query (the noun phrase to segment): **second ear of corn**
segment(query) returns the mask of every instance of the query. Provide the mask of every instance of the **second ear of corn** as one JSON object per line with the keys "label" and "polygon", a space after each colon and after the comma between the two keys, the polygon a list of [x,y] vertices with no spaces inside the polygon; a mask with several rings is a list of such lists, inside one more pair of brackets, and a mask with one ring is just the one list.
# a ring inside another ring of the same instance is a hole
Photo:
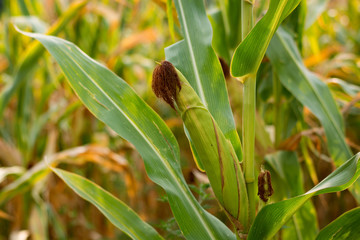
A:
{"label": "second ear of corn", "polygon": [[[248,219],[248,200],[246,187],[241,167],[231,143],[227,140],[210,113],[205,107],[196,93],[182,74],[182,73],[173,67],[171,63],[164,61],[154,70],[153,79],[153,89],[156,95],[162,98],[178,110],[192,140],[193,147],[195,148],[199,159],[207,174],[216,197],[227,213],[232,218],[237,219],[242,228],[246,228]],[[170,93],[172,96],[162,96]]]}

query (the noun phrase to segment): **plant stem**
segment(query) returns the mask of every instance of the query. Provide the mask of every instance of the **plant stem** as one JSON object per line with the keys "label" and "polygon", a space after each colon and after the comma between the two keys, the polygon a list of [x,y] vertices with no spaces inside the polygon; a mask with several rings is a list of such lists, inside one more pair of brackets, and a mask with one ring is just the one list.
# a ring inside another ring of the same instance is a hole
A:
{"label": "plant stem", "polygon": [[[243,112],[242,119],[243,117],[242,125],[244,156],[243,163],[245,179],[247,189],[249,205],[249,221],[248,228],[251,226],[256,214],[256,202],[255,179],[254,159],[255,139],[255,121],[256,99],[256,72],[254,74],[246,77],[243,81],[244,85],[243,94]],[[241,3],[241,39],[243,40],[246,36],[251,30],[253,26],[253,0],[243,0]],[[249,231],[247,229],[245,231]]]}
{"label": "plant stem", "polygon": [[243,137],[244,157],[243,162],[245,178],[247,189],[249,204],[249,227],[255,218],[256,206],[255,176],[254,162],[255,138],[255,121],[256,99],[256,79],[255,75],[251,75],[244,80],[243,113]]}

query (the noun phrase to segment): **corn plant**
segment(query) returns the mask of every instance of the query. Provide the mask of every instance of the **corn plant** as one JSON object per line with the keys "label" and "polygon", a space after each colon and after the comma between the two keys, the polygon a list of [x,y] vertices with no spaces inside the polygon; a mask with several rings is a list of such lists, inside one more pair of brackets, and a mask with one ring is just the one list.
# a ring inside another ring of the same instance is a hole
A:
{"label": "corn plant", "polygon": [[[345,140],[344,121],[328,86],[304,66],[299,50],[300,42],[295,41],[291,33],[301,34],[301,30],[294,28],[295,23],[300,25],[304,22],[303,5],[299,0],[271,0],[266,14],[254,25],[253,1],[218,1],[219,10],[207,15],[203,0],[174,0],[180,28],[175,27],[172,1],[167,1],[167,10],[171,35],[175,38],[175,34],[181,35],[182,39],[165,49],[166,60],[159,62],[153,73],[152,89],[157,97],[162,99],[181,117],[198,170],[206,173],[219,206],[228,218],[229,225],[207,212],[195,198],[185,180],[180,167],[180,148],[174,135],[159,115],[122,79],[108,69],[91,58],[72,43],[54,36],[25,32],[17,29],[20,33],[38,40],[50,53],[58,63],[72,88],[83,103],[95,116],[122,137],[133,144],[144,160],[147,173],[151,180],[165,190],[173,215],[185,239],[269,239],[282,235],[288,239],[325,239],[355,238],[360,236],[355,224],[359,219],[359,208],[347,212],[319,232],[316,223],[314,208],[309,199],[320,194],[342,191],[348,188],[356,200],[360,201],[358,178],[360,174],[360,153],[354,155]],[[275,117],[275,145],[287,139],[282,113],[281,100],[283,93],[291,96],[294,114],[300,116],[295,128],[302,129],[304,125],[303,114],[299,108],[308,107],[321,124],[327,140],[326,144],[330,157],[338,168],[320,182],[315,178],[312,161],[305,161],[315,186],[304,193],[300,168],[296,153],[292,151],[280,151],[266,155],[261,161],[267,170],[263,169],[255,158],[255,139],[258,121],[256,117],[256,85],[263,70],[265,54],[270,63],[275,99],[277,106]],[[94,205],[117,227],[133,239],[164,239],[161,235],[126,204],[89,180],[70,172],[51,167],[52,171],[80,196]],[[230,75],[243,86],[241,140],[238,134],[226,84],[226,62],[230,64]],[[9,89],[3,96],[0,110],[4,109],[13,90]],[[32,56],[37,57],[40,47],[37,42],[36,49]],[[2,192],[1,197],[5,198],[8,192]],[[283,186],[282,192],[274,186]],[[20,74],[17,81],[24,81]],[[285,224],[291,227],[282,228]]]}

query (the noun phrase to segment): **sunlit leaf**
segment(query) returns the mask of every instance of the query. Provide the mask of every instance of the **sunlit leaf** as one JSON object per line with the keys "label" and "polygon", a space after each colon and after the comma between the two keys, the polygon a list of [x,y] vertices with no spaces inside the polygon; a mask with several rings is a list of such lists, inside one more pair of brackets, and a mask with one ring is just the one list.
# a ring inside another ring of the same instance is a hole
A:
{"label": "sunlit leaf", "polygon": [[[266,156],[265,161],[268,165],[272,177],[275,181],[273,182],[274,194],[277,198],[281,200],[297,196],[304,193],[303,179],[299,162],[295,152],[281,151],[270,155]],[[293,216],[282,230],[282,233],[285,239],[314,239],[318,231],[317,226],[316,211],[310,200],[302,206],[299,209]]]}
{"label": "sunlit leaf", "polygon": [[[267,54],[270,59],[281,82],[302,104],[309,108],[314,115],[318,118],[324,128],[327,140],[328,150],[337,167],[342,164],[353,155],[345,140],[344,127],[343,119],[338,109],[334,99],[327,85],[319,79],[305,67],[302,62],[301,57],[294,42],[289,34],[280,27],[270,44]],[[356,181],[354,185],[350,189],[357,201],[360,201],[360,181]]]}
{"label": "sunlit leaf", "polygon": [[304,105],[309,108],[312,112],[320,121],[324,127],[327,140],[328,148],[332,158],[339,165],[345,162],[352,154],[345,141],[343,118],[340,113],[333,97],[326,84],[319,79],[304,66],[299,52],[294,42],[289,34],[284,30],[281,27],[274,36],[274,37],[270,44],[267,54],[282,84]]}
{"label": "sunlit leaf", "polygon": [[4,181],[5,180],[7,176],[11,175],[15,175],[16,176],[20,175],[25,172],[25,169],[21,167],[17,166],[14,166],[10,167],[0,167],[0,183]]}
{"label": "sunlit leaf", "polygon": [[124,232],[133,239],[137,239],[141,240],[146,239],[164,239],[156,232],[157,231],[145,222],[130,208],[124,203],[97,185],[86,179],[80,176],[60,169],[52,168],[55,173],[71,188],[81,197],[96,206],[115,226]]}
{"label": "sunlit leaf", "polygon": [[240,161],[242,158],[242,154],[240,140],[236,130],[234,119],[230,106],[224,77],[219,60],[212,47],[212,30],[210,22],[206,14],[203,1],[199,0],[175,0],[175,5],[177,10],[182,32],[184,39],[176,43],[165,49],[166,59],[172,63],[176,68],[180,70],[189,82],[200,98],[203,103],[208,109],[224,134],[226,138],[230,140]]}
{"label": "sunlit leaf", "polygon": [[254,223],[251,228],[248,237],[249,240],[262,239],[271,239],[279,230],[303,204],[313,196],[319,195],[319,194],[335,192],[344,190],[350,186],[356,181],[360,174],[360,152],[351,158],[333,172],[317,185],[307,192],[296,197],[268,205],[262,208],[256,217]]}
{"label": "sunlit leaf", "polygon": [[35,16],[16,16],[18,17],[13,17],[11,18],[11,22],[22,29],[26,26],[31,28],[34,32],[43,33],[45,33],[47,28],[48,27],[46,23],[44,22],[39,18]]}
{"label": "sunlit leaf", "polygon": [[237,48],[233,56],[230,69],[231,69],[231,74],[235,77],[241,78],[251,74],[254,75],[257,71],[264,56],[267,48],[273,35],[281,23],[295,8],[299,4],[300,0],[271,0],[269,8],[267,12],[263,18],[257,23],[251,31],[246,37],[240,44]]}
{"label": "sunlit leaf", "polygon": [[189,239],[221,239],[225,237],[230,239],[234,238],[233,233],[221,222],[203,209],[196,200],[188,187],[182,174],[179,162],[179,148],[175,138],[164,122],[134,91],[128,84],[109,70],[89,57],[72,43],[56,37],[22,32],[24,34],[37,39],[43,44],[57,61],[67,78],[69,83],[82,101],[95,116],[105,123],[121,136],[133,144],[144,159],[146,169],[149,176],[153,181],[163,187],[167,193],[172,211],[185,237]]}

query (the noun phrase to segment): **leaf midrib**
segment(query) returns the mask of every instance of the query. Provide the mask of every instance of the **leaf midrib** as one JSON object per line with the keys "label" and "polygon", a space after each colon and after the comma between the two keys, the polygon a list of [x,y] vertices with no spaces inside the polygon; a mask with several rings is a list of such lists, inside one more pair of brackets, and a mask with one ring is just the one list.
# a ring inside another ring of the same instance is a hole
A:
{"label": "leaf midrib", "polygon": [[186,40],[189,51],[190,56],[191,58],[191,62],[193,66],[195,75],[196,82],[199,92],[200,98],[206,107],[208,107],[208,104],[205,97],[200,78],[199,71],[197,67],[196,61],[191,39],[187,25],[187,22],[185,17],[183,16],[185,15],[184,12],[182,2],[182,0],[178,0],[180,12],[180,16],[182,19],[184,23],[183,28],[184,28],[185,40]]}
{"label": "leaf midrib", "polygon": [[[316,97],[319,101],[324,110],[325,114],[327,115],[335,129],[338,136],[342,138],[344,137],[341,130],[340,130],[338,125],[337,125],[335,120],[331,114],[329,112],[326,106],[319,95],[319,94],[316,89],[311,82],[312,81],[305,81],[306,84],[310,86],[310,87],[313,91]],[[301,71],[299,71],[302,76],[306,79],[307,78],[306,74],[302,71],[301,72],[302,67],[296,60],[296,58],[286,44],[281,36],[277,33],[276,33],[281,43],[289,54],[290,57],[293,61],[296,66]],[[345,144],[344,146],[344,141],[341,141],[341,143],[346,150],[347,148],[347,154],[349,154],[348,148]],[[307,71],[307,69],[304,70]]]}
{"label": "leaf midrib", "polygon": [[[112,216],[120,222],[123,223],[123,221],[114,215],[103,206],[99,204],[95,203],[97,202],[94,197],[81,189],[75,186],[73,183],[66,180],[62,177],[61,177],[66,183],[70,185],[71,188],[81,196],[82,196],[88,200],[89,201],[93,203],[100,208],[106,213]],[[126,227],[127,231],[132,234],[132,235],[138,239],[142,239],[141,238],[133,228]],[[113,195],[109,193],[105,190],[95,185],[96,188],[100,189],[100,190],[111,198],[115,198],[118,201]],[[88,180],[80,176],[75,176],[83,180]],[[70,177],[73,177],[71,174]],[[61,175],[64,173],[60,173]]]}
{"label": "leaf midrib", "polygon": [[[177,181],[179,180],[176,176],[176,174],[173,169],[170,165],[159,152],[157,147],[152,144],[152,143],[144,134],[132,120],[120,109],[110,96],[107,95],[102,88],[98,85],[96,81],[90,77],[82,67],[73,59],[71,55],[64,51],[63,51],[79,68],[91,81],[108,99],[115,107],[129,121],[150,146],[161,161],[167,168],[168,169],[171,176],[174,180],[174,181],[178,186],[186,197],[191,205],[192,208],[196,210],[193,211],[198,217],[198,218],[202,220],[201,222],[206,229],[210,236],[211,235],[215,240],[216,238],[205,220],[199,214],[197,210],[198,210],[191,199],[187,193],[184,189],[185,187]],[[102,68],[104,67],[95,61],[93,62]],[[76,46],[71,43],[68,44],[70,44],[76,48],[78,48]]]}

